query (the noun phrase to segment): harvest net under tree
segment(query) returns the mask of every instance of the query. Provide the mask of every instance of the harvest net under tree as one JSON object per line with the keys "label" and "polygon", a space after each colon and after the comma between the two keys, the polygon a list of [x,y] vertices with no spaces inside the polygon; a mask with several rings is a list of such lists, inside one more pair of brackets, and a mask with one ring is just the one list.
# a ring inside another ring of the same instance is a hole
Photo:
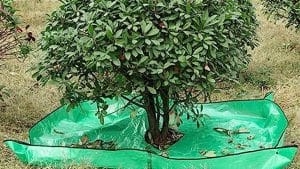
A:
{"label": "harvest net under tree", "polygon": [[228,168],[263,169],[282,169],[287,167],[293,159],[297,151],[297,146],[284,146],[284,135],[288,122],[282,110],[273,100],[273,95],[268,95],[263,99],[220,102],[216,103],[198,104],[194,109],[199,109],[203,105],[203,113],[209,116],[201,127],[197,128],[194,122],[182,117],[183,123],[179,127],[180,131],[184,133],[184,137],[179,141],[165,150],[159,150],[146,143],[144,139],[144,133],[147,127],[146,112],[138,107],[136,116],[131,116],[132,110],[127,107],[122,112],[112,113],[117,109],[126,105],[126,100],[107,100],[111,106],[105,119],[105,124],[101,125],[96,115],[97,107],[94,102],[84,102],[68,112],[67,106],[63,106],[51,113],[33,126],[29,132],[29,143],[11,140],[7,140],[5,144],[12,150],[21,161],[30,165],[64,167],[72,165],[88,165],[93,167],[138,169],[143,168],[155,169],[170,168],[174,169],[193,168],[203,168],[224,169]]}

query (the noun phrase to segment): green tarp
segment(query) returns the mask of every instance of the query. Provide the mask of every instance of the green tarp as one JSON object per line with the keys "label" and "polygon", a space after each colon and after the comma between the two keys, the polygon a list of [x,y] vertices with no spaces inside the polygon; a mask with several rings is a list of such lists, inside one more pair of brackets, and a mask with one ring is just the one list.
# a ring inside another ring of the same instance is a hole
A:
{"label": "green tarp", "polygon": [[[133,109],[138,112],[136,118],[129,118],[133,108],[128,108],[116,113],[112,113],[125,105],[127,101],[121,100],[108,100],[110,105],[108,110],[109,114],[105,118],[105,124],[101,125],[95,114],[97,110],[96,104],[91,102],[84,102],[74,109],[68,112],[66,110],[66,106],[59,108],[47,116],[31,128],[29,135],[29,144],[16,141],[5,141],[6,145],[16,154],[21,161],[28,164],[46,166],[44,165],[61,166],[79,164],[89,165],[97,167],[114,168],[213,168],[257,168],[255,169],[283,168],[287,167],[293,159],[297,151],[297,147],[292,146],[283,148],[284,134],[288,122],[282,110],[277,104],[273,102],[273,96],[270,95],[263,99],[219,102],[196,105],[195,109],[203,109],[202,113],[207,115],[204,121],[204,125],[199,128],[192,120],[182,119],[183,123],[178,129],[184,133],[184,137],[165,151],[162,152],[148,145],[144,140],[144,136],[147,126],[145,111],[140,108]],[[76,148],[71,146],[78,144],[84,135],[91,143],[98,139],[107,142],[113,141],[115,148],[107,150],[92,148]],[[241,134],[228,134],[216,131],[215,128],[219,128],[234,131],[244,130],[248,132]]]}

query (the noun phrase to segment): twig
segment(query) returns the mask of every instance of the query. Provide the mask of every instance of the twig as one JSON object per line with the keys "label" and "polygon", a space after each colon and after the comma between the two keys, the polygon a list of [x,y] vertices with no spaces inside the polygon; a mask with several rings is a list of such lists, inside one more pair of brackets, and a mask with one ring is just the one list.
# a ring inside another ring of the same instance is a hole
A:
{"label": "twig", "polygon": [[121,97],[128,101],[130,103],[132,103],[140,107],[145,108],[145,106],[141,104],[134,101],[134,99],[135,99],[140,96],[135,96],[134,98],[130,99],[127,97],[123,95],[121,95]]}

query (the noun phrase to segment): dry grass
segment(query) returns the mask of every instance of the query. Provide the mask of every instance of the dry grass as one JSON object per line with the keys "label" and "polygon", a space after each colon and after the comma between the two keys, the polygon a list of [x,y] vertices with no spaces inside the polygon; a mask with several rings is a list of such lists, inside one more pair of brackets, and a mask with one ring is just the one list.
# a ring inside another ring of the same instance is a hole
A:
{"label": "dry grass", "polygon": [[[276,95],[276,102],[278,102],[286,113],[290,121],[290,125],[287,131],[286,138],[286,144],[293,142],[300,144],[300,82],[300,35],[291,30],[286,29],[282,24],[274,24],[266,20],[265,16],[260,13],[261,6],[257,4],[258,10],[258,17],[261,23],[259,30],[260,46],[253,51],[253,60],[243,75],[243,82],[238,85],[232,85],[227,89],[221,90],[213,95],[213,100],[243,99],[250,98],[262,98],[267,90],[275,91]],[[0,63],[0,82],[8,87],[11,93],[11,97],[7,98],[5,104],[0,103],[0,141],[7,139],[14,139],[26,141],[28,129],[48,112],[58,106],[60,95],[54,87],[39,87],[31,77],[30,72],[26,72],[32,64],[36,63],[36,58],[32,57],[23,63],[13,60],[6,61]],[[17,0],[16,7],[20,10],[19,13],[24,19],[25,23],[30,24],[33,31],[36,35],[42,30],[45,25],[45,14],[50,12],[58,6],[57,0]],[[1,153],[0,158],[0,168],[30,168],[23,165],[1,144],[0,149]],[[300,169],[300,155],[298,155],[293,165],[290,169]],[[263,87],[268,89],[264,91],[260,89]]]}
{"label": "dry grass", "polygon": [[[27,71],[37,60],[33,57],[23,63],[15,60],[8,60],[0,63],[0,83],[6,85],[10,93],[10,97],[6,98],[5,103],[0,103],[0,140],[1,142],[6,139],[17,139],[26,141],[28,129],[37,121],[43,117],[48,112],[52,110],[59,105],[59,101],[60,95],[55,88],[51,87],[42,88],[36,85],[34,79],[31,78],[31,73]],[[38,35],[45,25],[45,14],[51,12],[58,5],[57,1],[52,1],[44,0],[40,2],[37,0],[18,0],[15,7],[20,10],[17,14],[21,15],[25,23],[31,25],[30,30],[32,30],[35,35]],[[0,168],[27,168],[14,158],[13,154],[5,148],[3,144],[0,144],[0,149],[1,153],[0,158]],[[39,53],[35,53],[36,56]]]}

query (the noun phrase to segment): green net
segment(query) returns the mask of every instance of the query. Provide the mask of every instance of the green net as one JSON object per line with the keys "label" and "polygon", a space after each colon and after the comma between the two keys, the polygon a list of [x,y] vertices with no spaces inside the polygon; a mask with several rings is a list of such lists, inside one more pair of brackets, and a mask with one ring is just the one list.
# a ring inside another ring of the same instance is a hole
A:
{"label": "green net", "polygon": [[14,141],[5,142],[23,162],[33,165],[52,165],[59,166],[77,164],[86,164],[97,167],[114,168],[242,168],[286,168],[294,158],[297,148],[293,146],[283,148],[284,134],[288,122],[282,110],[273,100],[272,94],[262,99],[254,100],[228,101],[195,105],[197,109],[203,108],[202,113],[206,115],[203,126],[199,127],[191,120],[184,119],[178,130],[185,136],[166,150],[160,151],[148,145],[144,140],[144,134],[147,128],[147,122],[145,110],[136,107],[137,115],[131,119],[132,108],[126,108],[120,112],[114,113],[127,103],[123,100],[107,100],[109,104],[108,114],[105,118],[105,124],[101,125],[96,115],[97,107],[95,103],[89,102],[84,102],[67,113],[67,106],[61,107],[51,113],[31,128],[29,135],[30,144]]}

